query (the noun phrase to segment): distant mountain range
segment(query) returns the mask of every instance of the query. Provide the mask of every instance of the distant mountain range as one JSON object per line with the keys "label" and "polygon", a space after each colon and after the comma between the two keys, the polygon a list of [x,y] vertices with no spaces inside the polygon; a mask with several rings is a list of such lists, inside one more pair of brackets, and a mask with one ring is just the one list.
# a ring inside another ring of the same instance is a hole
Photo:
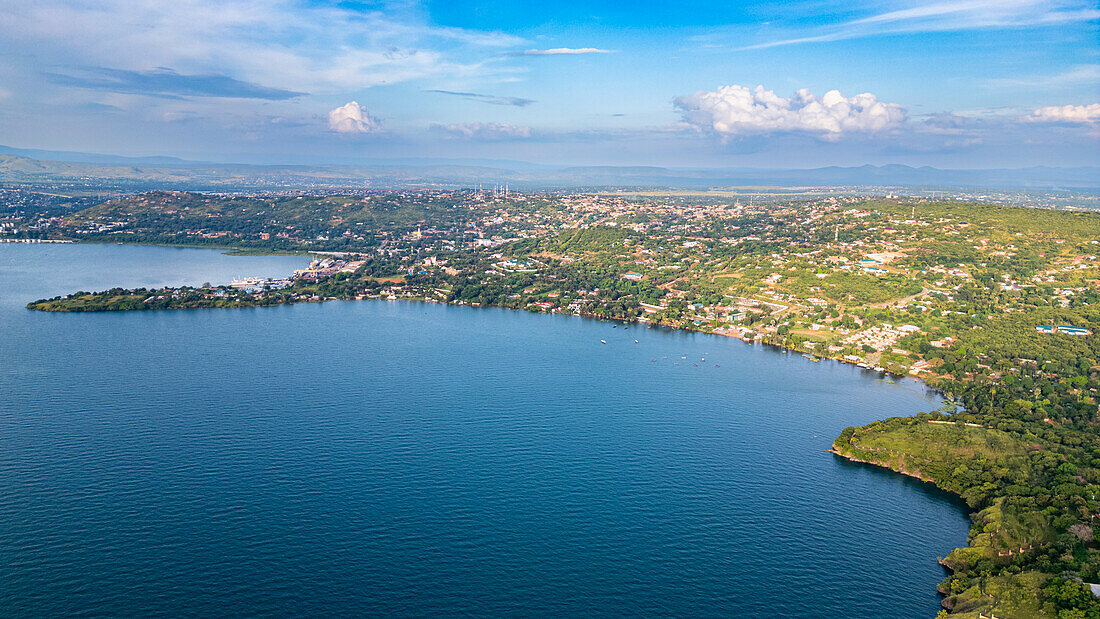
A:
{"label": "distant mountain range", "polygon": [[0,145],[0,155],[13,155],[40,160],[62,162],[133,165],[144,164],[175,164],[196,163],[198,162],[189,162],[177,157],[165,156],[133,157],[69,151],[59,151],[17,148]]}
{"label": "distant mountain range", "polygon": [[795,169],[756,169],[752,168],[694,169],[606,166],[564,167],[544,166],[519,162],[485,162],[484,166],[433,160],[407,160],[359,165],[251,165],[188,161],[172,157],[131,157],[0,147],[0,182],[31,182],[70,181],[76,179],[190,189],[242,187],[316,187],[320,185],[388,188],[429,187],[470,187],[506,184],[517,190],[602,187],[705,188],[758,186],[765,187],[832,187],[875,186],[968,187],[998,189],[1100,189],[1100,167],[1057,168],[1040,166],[1017,169],[958,170],[897,165]]}

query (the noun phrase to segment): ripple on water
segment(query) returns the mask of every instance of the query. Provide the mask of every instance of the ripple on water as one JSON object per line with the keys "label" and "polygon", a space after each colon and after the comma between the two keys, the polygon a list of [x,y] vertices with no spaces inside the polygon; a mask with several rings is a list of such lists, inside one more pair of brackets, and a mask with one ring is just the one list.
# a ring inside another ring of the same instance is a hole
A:
{"label": "ripple on water", "polygon": [[12,614],[397,614],[853,616],[929,616],[938,608],[936,557],[965,542],[967,519],[959,504],[918,482],[834,458],[824,451],[843,427],[938,406],[916,383],[886,384],[848,366],[819,363],[722,338],[519,312],[384,302],[334,303],[240,311],[53,315],[24,311],[25,301],[82,288],[225,280],[241,274],[279,275],[297,266],[296,258],[238,258],[205,251],[110,246],[0,246],[0,357],[9,361],[0,378],[0,606]]}

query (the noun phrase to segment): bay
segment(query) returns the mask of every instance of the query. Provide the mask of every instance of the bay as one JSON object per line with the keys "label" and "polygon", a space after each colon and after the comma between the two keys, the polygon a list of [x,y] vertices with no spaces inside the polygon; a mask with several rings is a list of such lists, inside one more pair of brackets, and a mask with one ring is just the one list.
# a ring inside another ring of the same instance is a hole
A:
{"label": "bay", "polygon": [[241,275],[281,276],[304,263],[301,257],[233,257],[211,250],[124,246],[0,245],[0,613],[7,616],[104,615],[601,615],[925,617],[940,608],[934,585],[945,575],[935,558],[966,542],[967,512],[957,500],[915,480],[838,459],[825,451],[843,427],[938,407],[939,399],[914,380],[885,381],[870,372],[713,336],[522,312],[388,301],[339,302],[253,309],[47,315],[23,308],[29,300],[80,290],[224,282]]}

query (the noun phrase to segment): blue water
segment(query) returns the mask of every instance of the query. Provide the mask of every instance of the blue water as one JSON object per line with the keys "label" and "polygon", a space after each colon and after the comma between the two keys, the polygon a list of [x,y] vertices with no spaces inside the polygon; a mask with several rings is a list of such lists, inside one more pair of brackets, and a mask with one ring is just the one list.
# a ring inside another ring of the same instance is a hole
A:
{"label": "blue water", "polygon": [[920,482],[835,458],[824,451],[844,426],[936,407],[939,401],[913,380],[889,384],[854,367],[822,363],[725,338],[510,311],[387,301],[337,302],[259,309],[49,315],[23,309],[26,301],[82,289],[227,281],[237,275],[282,275],[301,265],[301,257],[227,257],[215,251],[148,247],[0,245],[0,614],[7,616],[114,615],[598,615],[928,617],[940,608],[934,586],[944,575],[935,558],[964,543],[968,522],[960,504]]}

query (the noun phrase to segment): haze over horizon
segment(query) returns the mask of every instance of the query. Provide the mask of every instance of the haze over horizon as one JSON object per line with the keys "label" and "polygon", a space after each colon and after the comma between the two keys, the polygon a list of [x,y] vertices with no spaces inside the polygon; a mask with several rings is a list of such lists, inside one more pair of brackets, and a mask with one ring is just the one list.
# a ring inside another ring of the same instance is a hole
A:
{"label": "haze over horizon", "polygon": [[337,2],[274,0],[192,1],[185,4],[113,0],[90,5],[58,0],[0,5],[0,143],[23,148],[250,163],[323,163],[391,159],[507,160],[560,165],[795,168],[897,164],[961,169],[1100,165],[1100,9],[1080,0],[971,0],[963,2],[772,2],[714,7],[702,2],[561,2],[538,5],[497,0],[438,2]]}

